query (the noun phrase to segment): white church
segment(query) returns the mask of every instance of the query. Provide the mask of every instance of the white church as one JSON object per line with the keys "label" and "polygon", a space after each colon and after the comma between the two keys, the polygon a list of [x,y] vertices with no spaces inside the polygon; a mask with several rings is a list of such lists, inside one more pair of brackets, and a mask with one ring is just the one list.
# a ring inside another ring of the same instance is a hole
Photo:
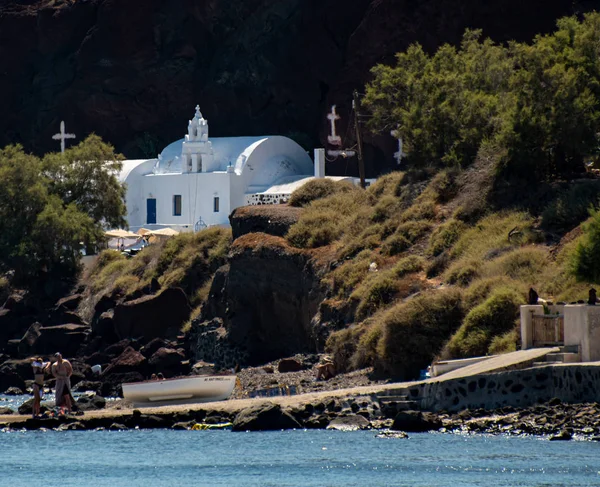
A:
{"label": "white church", "polygon": [[[184,138],[168,145],[156,159],[124,161],[119,180],[127,184],[126,201],[130,230],[135,231],[142,227],[153,229],[169,227],[179,231],[196,231],[206,226],[229,225],[228,215],[236,208],[244,205],[285,203],[293,191],[315,177],[324,177],[325,158],[323,149],[315,150],[315,164],[304,149],[291,139],[281,136],[209,138],[208,122],[197,107],[194,118],[189,121],[187,133]],[[332,179],[353,181],[353,178],[338,177]]]}

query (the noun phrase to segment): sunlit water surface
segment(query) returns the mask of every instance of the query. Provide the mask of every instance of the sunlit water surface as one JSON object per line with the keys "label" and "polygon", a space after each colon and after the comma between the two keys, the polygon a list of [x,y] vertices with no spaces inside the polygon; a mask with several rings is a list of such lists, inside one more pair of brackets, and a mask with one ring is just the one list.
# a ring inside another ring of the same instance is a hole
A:
{"label": "sunlit water surface", "polygon": [[429,486],[600,486],[600,444],[586,441],[552,442],[539,438],[476,436],[449,434],[412,434],[409,439],[376,438],[374,431],[346,432],[316,430],[243,433],[216,431],[132,430],[128,431],[50,431],[0,432],[0,485],[18,487],[39,485],[73,487],[90,486],[103,487],[191,486]]}

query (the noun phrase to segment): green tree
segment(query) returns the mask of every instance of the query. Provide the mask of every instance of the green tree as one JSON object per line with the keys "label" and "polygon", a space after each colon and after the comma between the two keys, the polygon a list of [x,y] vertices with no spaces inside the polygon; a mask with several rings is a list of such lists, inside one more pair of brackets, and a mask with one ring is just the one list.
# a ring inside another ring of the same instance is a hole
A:
{"label": "green tree", "polygon": [[126,209],[124,200],[125,196],[125,189],[118,180],[117,176],[122,167],[123,156],[114,152],[114,148],[96,135],[92,134],[79,144],[68,149],[63,153],[51,153],[46,155],[42,161],[44,172],[50,181],[50,191],[60,197],[66,206],[74,202],[78,209],[86,213],[96,222],[106,227],[118,228],[126,225],[125,215]]}
{"label": "green tree", "polygon": [[69,278],[75,275],[79,267],[82,244],[88,246],[97,243],[103,236],[103,230],[108,226],[121,226],[125,224],[124,188],[117,179],[117,172],[121,166],[122,156],[115,154],[113,148],[96,136],[91,136],[63,154],[47,154],[43,160],[24,152],[21,146],[9,146],[0,151],[0,269],[11,269],[15,271],[15,280],[22,284],[41,276]]}

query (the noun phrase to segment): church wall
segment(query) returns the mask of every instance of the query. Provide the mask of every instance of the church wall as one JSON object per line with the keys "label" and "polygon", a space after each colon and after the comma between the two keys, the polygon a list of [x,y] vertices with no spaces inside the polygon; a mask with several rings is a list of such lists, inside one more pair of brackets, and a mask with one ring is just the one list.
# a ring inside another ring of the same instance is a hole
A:
{"label": "church wall", "polygon": [[130,228],[134,231],[143,226],[145,219],[146,208],[145,207],[145,200],[142,199],[142,182],[144,175],[150,173],[158,159],[151,159],[142,161],[124,161],[124,168],[127,172],[123,172],[120,176],[126,187],[126,194],[127,220]]}
{"label": "church wall", "polygon": [[[168,226],[181,231],[193,231],[195,223],[201,218],[208,225],[229,225],[228,217],[230,212],[230,178],[236,175],[223,172],[214,172],[212,173],[148,175],[143,177],[140,199],[140,206],[142,206],[142,226],[152,226],[147,223],[146,216],[146,199],[151,198],[156,199],[156,226]],[[175,195],[181,195],[181,215],[174,215],[173,199]],[[214,211],[214,197],[219,197],[219,212]]]}

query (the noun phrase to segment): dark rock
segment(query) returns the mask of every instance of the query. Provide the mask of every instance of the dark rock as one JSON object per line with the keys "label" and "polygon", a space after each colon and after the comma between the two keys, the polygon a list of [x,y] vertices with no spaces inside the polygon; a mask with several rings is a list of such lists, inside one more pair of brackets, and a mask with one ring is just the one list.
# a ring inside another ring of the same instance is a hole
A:
{"label": "dark rock", "polygon": [[111,309],[100,314],[98,318],[94,322],[92,327],[92,331],[97,335],[102,337],[106,341],[110,343],[118,340],[115,328],[114,319],[114,311],[115,310]]}
{"label": "dark rock", "polygon": [[215,369],[214,364],[205,362],[204,361],[200,361],[195,363],[192,367],[192,373],[196,375],[211,375],[215,373]]}
{"label": "dark rock", "polygon": [[132,424],[129,426],[137,426],[141,429],[153,429],[166,428],[170,426],[171,422],[168,417],[161,417],[154,415],[147,415],[143,414],[131,419]]}
{"label": "dark rock", "polygon": [[7,407],[0,407],[0,415],[10,415],[14,414],[14,412],[11,408]]}
{"label": "dark rock", "polygon": [[264,366],[263,365],[262,370],[268,374],[274,374],[275,371],[273,366],[271,366],[267,365],[269,366]]}
{"label": "dark rock", "polygon": [[168,329],[179,329],[189,317],[191,310],[187,297],[182,289],[176,288],[167,288],[157,295],[145,296],[116,306],[114,314],[115,331],[120,338],[129,338],[144,337],[148,340],[166,335]]}
{"label": "dark rock", "polygon": [[435,431],[442,427],[442,422],[435,416],[429,413],[424,413],[417,411],[404,411],[398,413],[394,419],[391,429],[393,430],[409,432],[420,432]]}
{"label": "dark rock", "polygon": [[114,357],[117,357],[121,355],[126,348],[131,347],[135,349],[131,340],[127,339],[123,339],[106,347],[103,352],[107,355]]}
{"label": "dark rock", "polygon": [[330,422],[330,418],[326,415],[322,414],[317,414],[312,416],[304,422],[304,427],[308,429],[325,429]]}
{"label": "dark rock", "polygon": [[[33,405],[34,399],[30,398],[18,407],[18,413],[22,415],[31,415],[33,411]],[[40,406],[40,411],[42,414],[47,411],[48,411],[48,407],[44,405],[44,403],[43,402]]]}
{"label": "dark rock", "polygon": [[83,395],[77,399],[77,406],[83,411],[95,410],[104,409],[106,405],[106,401],[103,397],[96,394],[90,395]]}
{"label": "dark rock", "polygon": [[562,430],[558,435],[551,436],[548,441],[568,441],[572,439],[572,433],[566,430]]}
{"label": "dark rock", "polygon": [[56,303],[55,308],[57,310],[71,311],[75,311],[78,307],[83,297],[81,294],[76,294],[62,298]]}
{"label": "dark rock", "polygon": [[297,372],[303,370],[303,365],[300,361],[290,358],[286,358],[288,359],[283,359],[279,361],[278,366],[278,372],[282,373],[293,372]]}
{"label": "dark rock", "polygon": [[233,239],[236,239],[246,234],[258,232],[282,237],[286,234],[291,226],[297,222],[303,210],[295,207],[279,205],[261,205],[259,206],[247,206],[238,208],[233,211],[229,218],[231,223]]}
{"label": "dark rock", "polygon": [[555,397],[555,398],[550,399],[548,402],[548,406],[553,407],[557,406],[562,405],[562,401],[558,398]]}
{"label": "dark rock", "polygon": [[186,358],[182,350],[178,350],[163,347],[159,349],[154,353],[149,361],[150,370],[157,373],[159,372],[163,373],[166,377],[170,377],[184,374],[189,372],[189,365],[181,364]]}
{"label": "dark rock", "polygon": [[90,391],[97,392],[101,389],[102,383],[98,381],[94,381],[82,380],[72,387],[72,392],[86,392]]}
{"label": "dark rock", "polygon": [[161,348],[165,347],[169,348],[169,343],[162,338],[154,338],[139,350],[145,357],[149,359]]}
{"label": "dark rock", "polygon": [[121,431],[128,430],[128,429],[125,425],[118,423],[112,423],[109,427],[108,429],[112,431]]}
{"label": "dark rock", "polygon": [[376,438],[385,438],[400,439],[404,439],[409,438],[408,434],[402,431],[380,431],[376,436]]}
{"label": "dark rock", "polygon": [[108,376],[114,374],[120,374],[132,372],[138,372],[144,375],[147,373],[147,359],[140,353],[135,350],[131,347],[128,347],[103,371],[102,376]]}
{"label": "dark rock", "polygon": [[339,417],[331,421],[327,427],[327,429],[333,429],[343,431],[352,431],[366,429],[370,428],[370,424],[367,419],[360,415],[349,415],[345,416]]}
{"label": "dark rock", "polygon": [[71,357],[76,356],[79,349],[82,344],[87,337],[89,329],[86,325],[66,324],[57,326],[41,327],[39,330],[39,335],[31,345],[32,352],[38,354],[51,354],[60,351],[64,357]]}
{"label": "dark rock", "polygon": [[19,388],[15,387],[9,387],[4,393],[4,395],[23,395],[23,391]]}
{"label": "dark rock", "polygon": [[280,405],[271,403],[264,403],[247,408],[238,413],[233,422],[233,431],[254,431],[295,429],[302,427],[291,414],[286,411],[282,410]]}
{"label": "dark rock", "polygon": [[26,355],[32,353],[33,348],[40,337],[41,333],[42,324],[38,322],[34,322],[28,329],[25,333],[21,340],[19,344],[19,353]]}
{"label": "dark rock", "polygon": [[178,422],[172,425],[171,429],[176,430],[189,430],[195,423],[195,421],[189,421],[185,422]]}
{"label": "dark rock", "polygon": [[84,423],[77,421],[74,422],[65,424],[60,426],[58,430],[71,431],[82,431],[87,429]]}

